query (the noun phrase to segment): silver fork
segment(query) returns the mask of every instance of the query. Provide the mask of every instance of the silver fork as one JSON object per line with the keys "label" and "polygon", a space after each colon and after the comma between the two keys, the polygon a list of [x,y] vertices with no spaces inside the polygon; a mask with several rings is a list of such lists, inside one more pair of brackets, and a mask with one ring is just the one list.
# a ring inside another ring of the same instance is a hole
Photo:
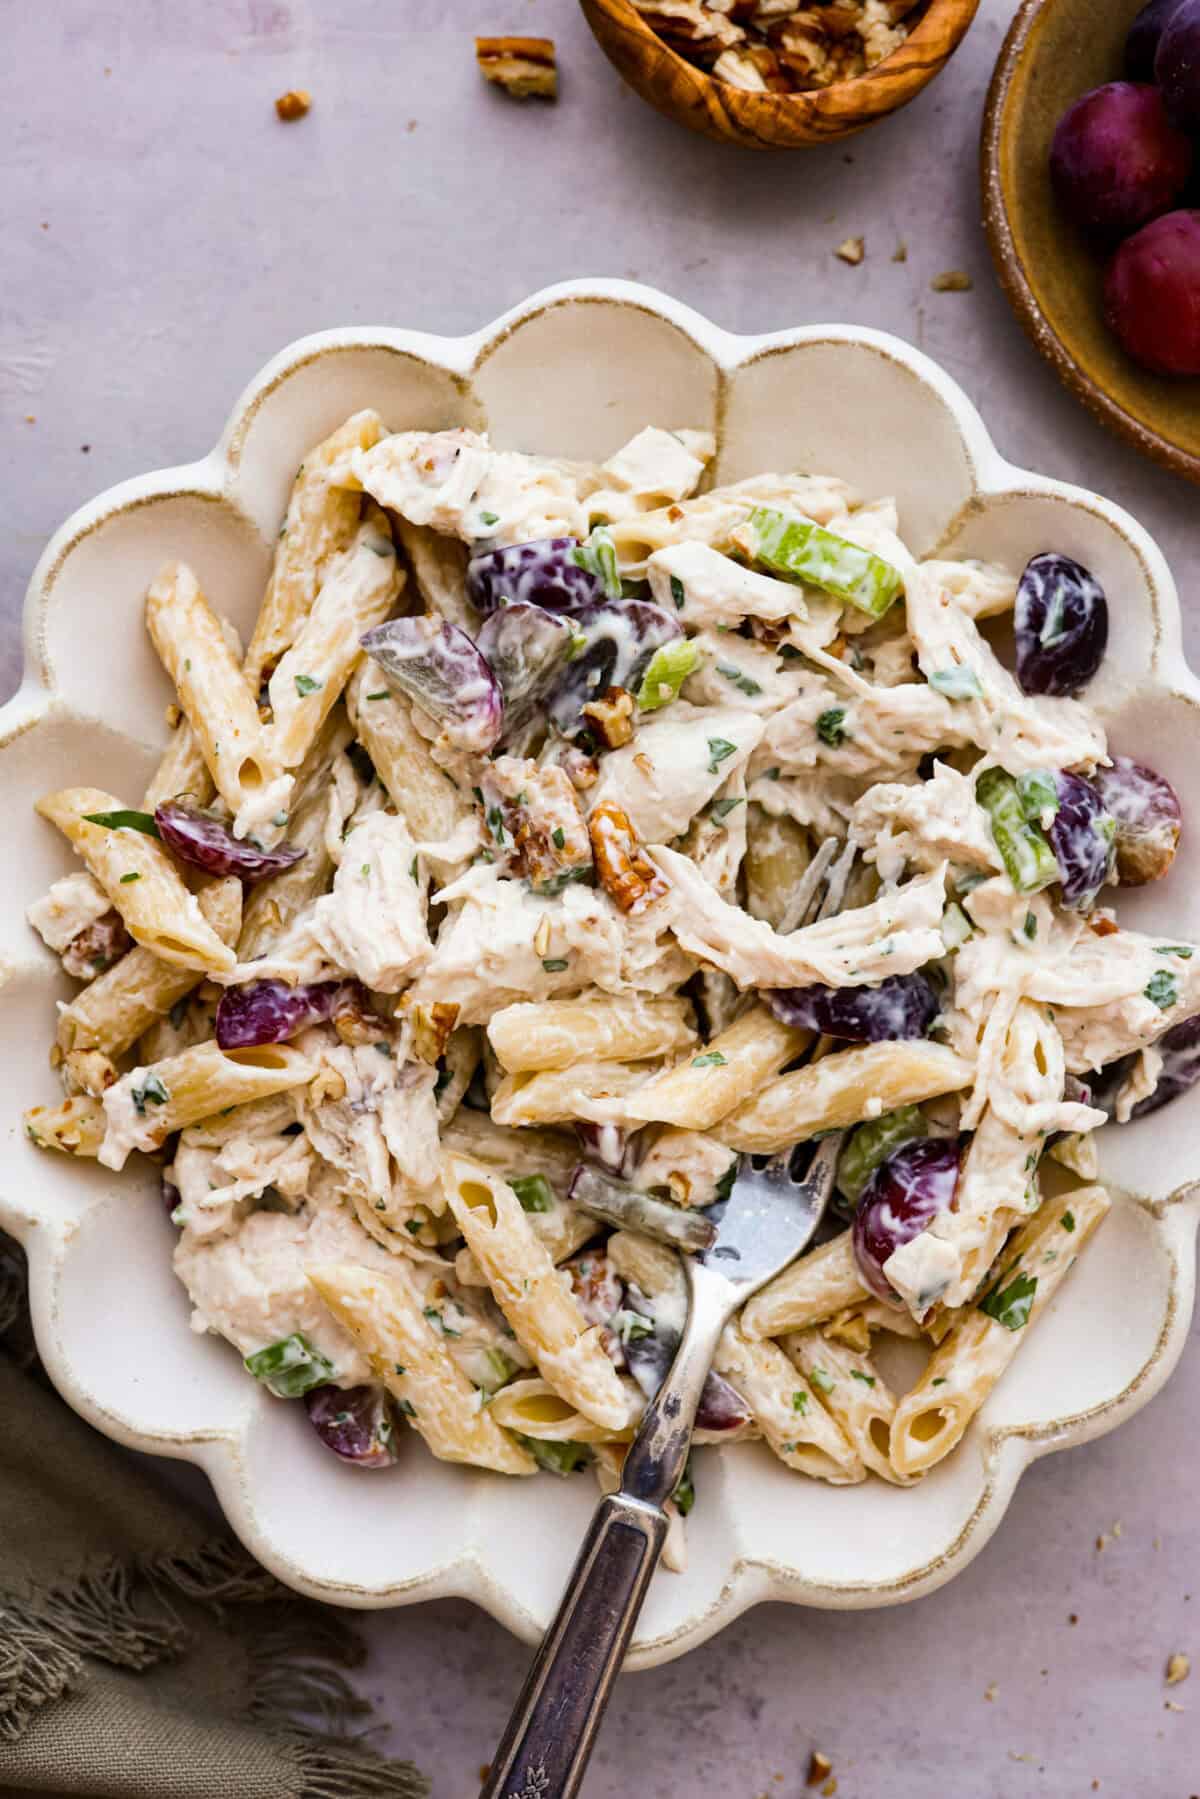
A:
{"label": "silver fork", "polygon": [[[689,1298],[688,1317],[672,1366],[646,1412],[625,1459],[619,1490],[600,1501],[572,1572],[556,1616],[540,1645],[479,1799],[570,1799],[578,1793],[611,1691],[620,1670],[670,1524],[664,1508],[681,1480],[690,1448],[697,1404],[723,1329],[737,1310],[808,1245],[826,1209],[845,1132],[838,1132],[819,1141],[802,1180],[791,1176],[792,1151],[772,1158],[759,1170],[743,1155],[730,1195],[706,1214],[717,1228],[711,1247],[683,1258]],[[837,909],[846,882],[828,882],[819,908],[810,894],[806,916],[824,918]],[[587,1207],[603,1215],[602,1200]],[[645,1217],[638,1227],[654,1228]]]}

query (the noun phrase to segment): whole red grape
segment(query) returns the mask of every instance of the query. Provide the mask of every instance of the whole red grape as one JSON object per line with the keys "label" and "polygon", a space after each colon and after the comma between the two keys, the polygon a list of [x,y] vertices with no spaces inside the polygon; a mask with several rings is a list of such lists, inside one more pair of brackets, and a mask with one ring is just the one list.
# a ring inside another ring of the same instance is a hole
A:
{"label": "whole red grape", "polygon": [[1172,122],[1182,130],[1194,133],[1200,132],[1200,0],[1180,0],[1161,34],[1155,59],[1155,77],[1161,90],[1167,112]]}
{"label": "whole red grape", "polygon": [[1128,354],[1149,370],[1165,375],[1200,376],[1200,210],[1179,210],[1156,219],[1123,243],[1112,259],[1105,281],[1105,306],[1107,321]]}
{"label": "whole red grape", "polygon": [[1125,52],[1125,74],[1132,82],[1155,83],[1155,58],[1161,37],[1174,12],[1179,8],[1180,0],[1149,0],[1136,17],[1126,39]]}
{"label": "whole red grape", "polygon": [[1192,142],[1169,121],[1160,93],[1149,85],[1116,81],[1096,89],[1076,102],[1060,120],[1053,139],[1050,162],[1051,178],[1060,203],[1071,218],[1092,236],[1113,240],[1122,237],[1173,206],[1187,184],[1193,163]]}

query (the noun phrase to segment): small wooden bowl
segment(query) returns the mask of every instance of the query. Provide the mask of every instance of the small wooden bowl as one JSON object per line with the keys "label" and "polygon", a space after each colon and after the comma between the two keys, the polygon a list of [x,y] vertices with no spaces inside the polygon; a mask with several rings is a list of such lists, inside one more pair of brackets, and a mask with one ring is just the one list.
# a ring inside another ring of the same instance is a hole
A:
{"label": "small wooden bowl", "polygon": [[1104,265],[1060,213],[1051,188],[1047,164],[1056,123],[1071,103],[1092,88],[1122,76],[1123,41],[1142,0],[1025,0],[1012,23],[993,76],[986,108],[981,151],[984,223],[999,278],[1023,328],[1069,389],[1106,425],[1157,461],[1194,482],[1200,482],[1200,380],[1172,380],[1146,372],[1127,357],[1104,323],[1102,295]]}
{"label": "small wooden bowl", "polygon": [[712,139],[757,149],[800,148],[824,144],[853,135],[909,102],[935,77],[958,46],[975,16],[980,0],[927,0],[915,10],[909,36],[892,55],[862,76],[818,90],[791,95],[747,92],[715,79],[683,58],[653,31],[628,0],[581,0],[583,13],[606,55],[629,85],[659,112]]}

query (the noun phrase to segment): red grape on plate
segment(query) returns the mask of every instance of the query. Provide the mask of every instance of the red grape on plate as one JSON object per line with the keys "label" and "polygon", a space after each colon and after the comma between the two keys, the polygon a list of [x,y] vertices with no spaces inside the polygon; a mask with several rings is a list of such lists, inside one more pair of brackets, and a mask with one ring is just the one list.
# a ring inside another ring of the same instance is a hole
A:
{"label": "red grape on plate", "polygon": [[1161,94],[1151,85],[1115,81],[1086,94],[1066,112],[1056,128],[1051,151],[1051,177],[1059,202],[1069,217],[1092,237],[1115,241],[1169,209],[1180,197],[1190,177],[1194,154],[1190,140],[1169,121]]}
{"label": "red grape on plate", "polygon": [[1193,133],[1200,132],[1200,0],[1179,0],[1161,34],[1155,58],[1155,76],[1171,121],[1182,130]]}
{"label": "red grape on plate", "polygon": [[1200,210],[1179,210],[1156,219],[1122,244],[1111,262],[1105,281],[1106,319],[1128,355],[1154,373],[1177,376],[1200,376]]}

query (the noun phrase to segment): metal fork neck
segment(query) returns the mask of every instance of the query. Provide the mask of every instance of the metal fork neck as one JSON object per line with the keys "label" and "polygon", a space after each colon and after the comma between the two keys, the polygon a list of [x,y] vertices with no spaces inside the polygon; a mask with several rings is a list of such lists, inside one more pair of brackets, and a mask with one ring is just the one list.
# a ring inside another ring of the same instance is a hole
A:
{"label": "metal fork neck", "polygon": [[687,1322],[672,1365],[658,1393],[648,1404],[639,1429],[624,1462],[621,1491],[634,1498],[661,1506],[674,1492],[684,1472],[696,1409],[722,1330],[742,1296],[726,1279],[689,1258],[685,1266],[691,1289],[691,1301]]}

